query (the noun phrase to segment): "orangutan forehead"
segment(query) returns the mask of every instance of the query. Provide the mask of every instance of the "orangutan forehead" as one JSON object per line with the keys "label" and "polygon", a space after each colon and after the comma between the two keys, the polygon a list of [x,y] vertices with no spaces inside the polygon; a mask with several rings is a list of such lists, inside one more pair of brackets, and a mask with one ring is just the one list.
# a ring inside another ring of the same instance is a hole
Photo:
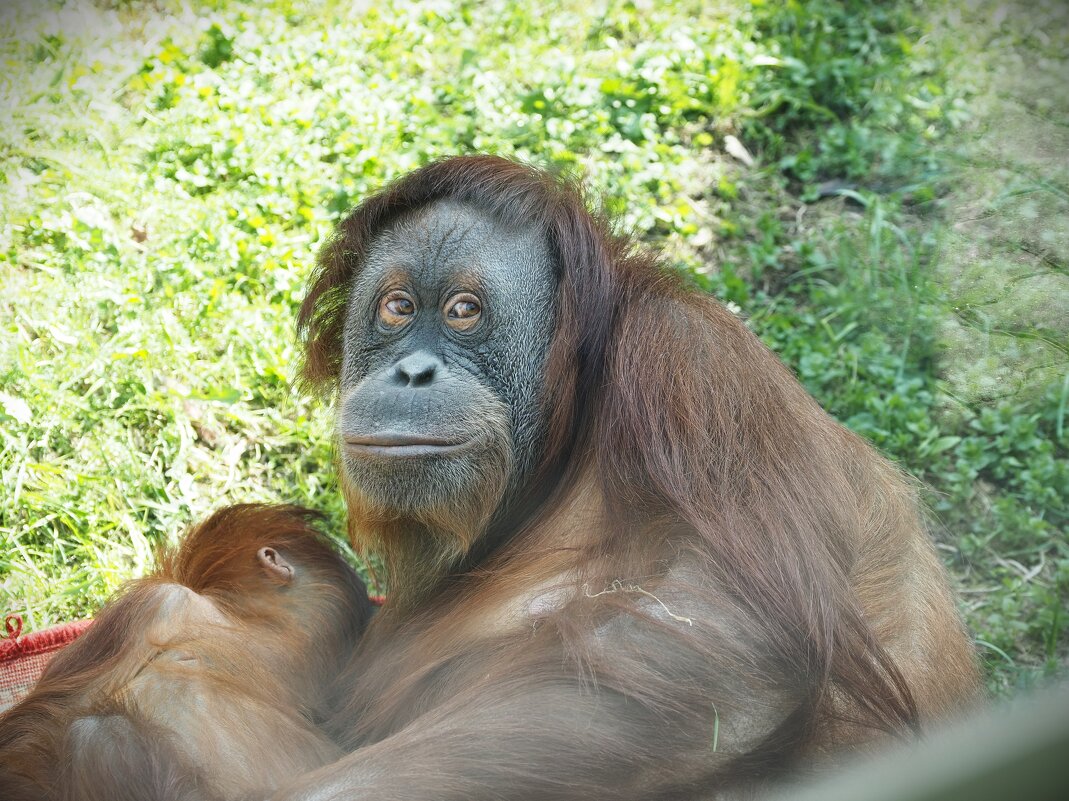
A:
{"label": "orangutan forehead", "polygon": [[403,216],[374,237],[369,248],[364,270],[373,281],[387,273],[403,273],[415,280],[428,280],[449,276],[477,276],[489,281],[520,278],[530,268],[548,263],[548,248],[542,236],[535,228],[510,226],[494,218],[490,213],[475,206],[451,201],[439,201]]}

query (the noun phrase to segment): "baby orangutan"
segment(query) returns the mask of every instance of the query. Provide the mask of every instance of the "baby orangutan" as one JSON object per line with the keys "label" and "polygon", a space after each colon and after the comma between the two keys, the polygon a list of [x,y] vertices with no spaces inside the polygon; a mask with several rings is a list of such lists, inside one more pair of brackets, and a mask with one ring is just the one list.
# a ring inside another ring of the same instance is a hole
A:
{"label": "baby orangutan", "polygon": [[367,624],[372,609],[363,583],[341,557],[310,527],[311,512],[284,506],[242,505],[221,509],[192,530],[178,548],[162,554],[158,571],[131,584],[103,608],[88,631],[54,658],[29,696],[0,718],[0,798],[10,801],[224,801],[269,795],[285,779],[336,760],[342,753],[315,725],[324,713],[328,686]]}

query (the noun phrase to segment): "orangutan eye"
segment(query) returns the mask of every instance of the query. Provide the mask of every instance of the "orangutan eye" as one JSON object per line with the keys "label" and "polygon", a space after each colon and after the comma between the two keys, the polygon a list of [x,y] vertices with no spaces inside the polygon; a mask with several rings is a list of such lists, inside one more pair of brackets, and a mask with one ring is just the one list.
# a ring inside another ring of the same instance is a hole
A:
{"label": "orangutan eye", "polygon": [[416,309],[414,301],[406,294],[402,292],[391,292],[381,299],[378,314],[379,318],[386,326],[398,326],[407,322],[414,314]]}
{"label": "orangutan eye", "polygon": [[467,330],[473,327],[480,318],[482,309],[478,298],[470,293],[460,293],[450,298],[446,305],[446,323],[455,330]]}

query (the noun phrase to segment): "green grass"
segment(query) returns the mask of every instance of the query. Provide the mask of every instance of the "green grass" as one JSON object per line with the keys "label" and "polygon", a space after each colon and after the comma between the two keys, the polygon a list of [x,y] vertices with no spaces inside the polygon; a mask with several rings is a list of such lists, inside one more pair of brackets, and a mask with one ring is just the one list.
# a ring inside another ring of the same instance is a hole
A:
{"label": "green grass", "polygon": [[[47,12],[28,3],[0,14],[0,201],[3,205],[0,261],[0,609],[24,614],[31,629],[90,614],[120,583],[150,565],[153,544],[174,537],[188,521],[225,502],[258,499],[305,503],[343,520],[329,446],[330,411],[295,390],[294,316],[316,249],[339,215],[382,182],[436,157],[458,152],[490,151],[582,173],[626,226],[743,313],[829,410],[927,483],[942,553],[962,586],[964,607],[990,664],[991,686],[1002,693],[1062,671],[1069,662],[1069,550],[1065,536],[1069,479],[1065,373],[994,403],[961,397],[943,378],[952,360],[939,334],[953,307],[936,269],[956,180],[950,151],[970,119],[970,90],[949,70],[950,46],[930,36],[918,6],[822,0],[803,4],[726,2],[695,2],[422,3],[356,13],[346,4],[219,4],[198,18],[157,3]],[[727,136],[737,136],[759,159],[750,170],[725,153]]]}

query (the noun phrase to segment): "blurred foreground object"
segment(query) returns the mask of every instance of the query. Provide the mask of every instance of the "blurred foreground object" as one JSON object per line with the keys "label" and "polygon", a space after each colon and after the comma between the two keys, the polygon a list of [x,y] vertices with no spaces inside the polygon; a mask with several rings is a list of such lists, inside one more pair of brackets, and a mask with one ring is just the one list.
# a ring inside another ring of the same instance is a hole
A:
{"label": "blurred foreground object", "polygon": [[796,785],[769,798],[768,801],[946,801],[1040,801],[1069,798],[1069,683],[1065,683],[990,709],[946,729],[941,730],[917,744],[860,764],[831,780],[812,785]]}

